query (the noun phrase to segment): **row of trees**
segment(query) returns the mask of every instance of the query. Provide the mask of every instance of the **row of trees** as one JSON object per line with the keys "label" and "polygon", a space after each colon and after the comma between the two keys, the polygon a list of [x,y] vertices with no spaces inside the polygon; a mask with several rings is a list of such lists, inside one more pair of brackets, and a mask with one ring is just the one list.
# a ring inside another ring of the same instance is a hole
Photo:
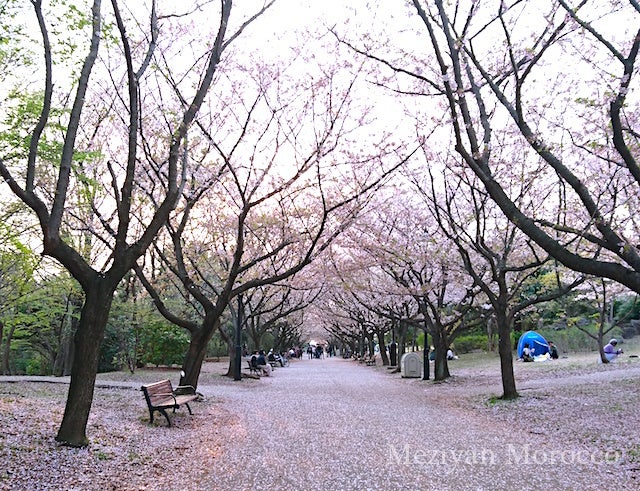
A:
{"label": "row of trees", "polygon": [[[157,7],[154,0],[124,9],[114,0],[106,7],[98,0],[77,7],[49,6],[34,0],[29,14],[21,1],[4,1],[2,65],[4,118],[0,174],[17,199],[31,210],[29,224],[41,230],[42,254],[63,266],[80,286],[68,400],[57,440],[83,446],[102,341],[116,294],[133,272],[161,315],[189,335],[181,383],[197,385],[201,365],[214,333],[231,346],[224,316],[235,317],[231,301],[241,294],[255,305],[248,332],[260,342],[265,311],[294,314],[312,302],[320,307],[310,319],[345,334],[345,319],[370,325],[382,344],[384,333],[375,319],[386,318],[402,333],[412,321],[430,333],[436,346],[436,377],[448,376],[444,349],[456,333],[487,322],[497,331],[505,397],[517,397],[510,339],[515,318],[541,302],[557,298],[591,277],[607,278],[640,293],[635,215],[638,178],[633,89],[639,37],[635,30],[608,26],[631,25],[640,11],[637,1],[609,2],[605,10],[588,2],[486,2],[400,1],[394,13],[353,4],[360,16],[347,27],[333,23],[332,37],[301,31],[293,44],[283,44],[285,36],[261,37],[254,27],[278,8],[276,1],[247,2],[239,9],[229,0]],[[252,38],[269,48],[255,51]],[[278,47],[285,54],[268,58]]]}
{"label": "row of trees", "polygon": [[[86,445],[86,427],[103,340],[117,289],[133,270],[162,316],[189,333],[181,383],[196,386],[209,342],[216,333],[231,345],[223,320],[232,299],[244,293],[257,300],[262,293],[290,314],[302,308],[318,285],[284,285],[321,253],[353,220],[373,190],[407,159],[402,145],[385,138],[370,151],[362,152],[357,144],[371,122],[366,105],[351,111],[358,73],[316,61],[307,46],[296,46],[288,59],[273,65],[241,46],[230,49],[276,2],[255,2],[236,11],[231,0],[186,3],[160,10],[154,1],[124,9],[114,0],[106,7],[96,0],[85,8],[31,2],[31,15],[20,1],[6,1],[3,30],[12,32],[1,56],[7,87],[14,87],[4,100],[9,116],[5,121],[0,173],[15,196],[32,210],[42,234],[42,254],[62,265],[80,285],[82,305],[75,330],[69,394],[57,440],[70,445]],[[254,342],[263,336],[260,319],[273,305],[264,305],[248,317]],[[280,322],[276,327],[279,343],[293,339],[296,333]],[[199,19],[218,19],[213,31]]]}
{"label": "row of trees", "polygon": [[[513,375],[510,335],[515,316],[535,303],[560,295],[584,281],[586,276],[604,277],[640,293],[636,213],[638,179],[635,82],[640,33],[629,20],[638,18],[640,7],[637,2],[532,2],[455,2],[412,0],[400,22],[417,37],[394,34],[363,41],[336,26],[334,36],[369,63],[371,78],[404,101],[425,149],[422,170],[407,177],[420,192],[439,231],[428,231],[427,236],[445,237],[444,246],[448,254],[455,249],[470,280],[458,283],[457,297],[437,288],[448,305],[465,306],[478,289],[491,312],[497,327],[505,398],[518,396]],[[549,265],[557,277],[552,289],[522,298],[527,279]],[[415,289],[421,281],[422,271],[412,263],[392,272],[393,278]],[[431,259],[429,278],[440,275],[439,286],[447,285],[451,274],[449,266],[434,269]],[[433,323],[433,314],[418,302],[424,321]],[[420,48],[406,39],[425,39]],[[424,179],[424,168],[431,169],[431,179]],[[438,257],[438,250],[432,250],[429,257]]]}
{"label": "row of trees", "polygon": [[[63,376],[70,375],[74,348],[73,339],[80,314],[82,295],[77,283],[64,272],[40,278],[37,274],[45,272],[41,266],[31,272],[14,263],[16,268],[12,270],[7,266],[3,271],[3,290],[0,305],[0,317],[3,321],[0,333],[0,373],[4,375],[22,374]],[[99,358],[98,371],[128,370],[132,373],[144,365],[182,365],[189,342],[188,332],[170,323],[160,316],[134,275],[128,275],[116,292]],[[280,352],[302,342],[302,316],[301,307],[306,302],[291,289],[274,288],[272,294],[258,298],[244,298],[243,305],[245,311],[242,342],[248,349],[269,346]],[[227,356],[229,348],[219,332],[208,346],[207,355],[211,357]],[[222,321],[222,329],[227,337],[233,337],[235,326],[228,314]],[[3,260],[20,260],[20,253],[14,249],[3,249]],[[178,297],[169,302],[181,302]]]}

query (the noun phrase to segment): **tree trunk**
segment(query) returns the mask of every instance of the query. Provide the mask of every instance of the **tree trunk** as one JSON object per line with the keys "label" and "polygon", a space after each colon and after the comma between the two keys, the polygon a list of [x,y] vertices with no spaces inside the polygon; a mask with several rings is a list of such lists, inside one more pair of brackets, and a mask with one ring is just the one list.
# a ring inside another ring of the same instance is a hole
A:
{"label": "tree trunk", "polygon": [[206,353],[207,346],[211,335],[207,336],[198,331],[197,333],[192,334],[188,350],[187,351],[182,368],[183,375],[181,376],[180,385],[191,385],[196,389]]}
{"label": "tree trunk", "polygon": [[[207,317],[203,322],[202,326],[195,332],[191,334],[190,344],[185,357],[182,368],[184,375],[181,376],[180,385],[191,385],[196,389],[209,342],[213,336],[214,332],[220,328],[220,320],[218,315],[214,319]],[[234,348],[233,343],[226,334],[221,332],[230,349]],[[230,369],[228,375],[233,375],[233,365],[230,365]]]}
{"label": "tree trunk", "polygon": [[92,288],[88,288],[77,331],[74,337],[74,359],[72,365],[71,378],[64,415],[56,440],[72,447],[79,447],[88,445],[88,440],[86,436],[86,428],[93,398],[94,388],[98,365],[100,347],[102,343],[112,301],[114,289],[105,280],[97,280]]}
{"label": "tree trunk", "polygon": [[15,324],[12,324],[7,333],[3,354],[2,363],[2,375],[11,375],[10,364],[11,344],[13,336],[15,329]]}
{"label": "tree trunk", "polygon": [[511,342],[511,326],[507,319],[506,315],[502,314],[496,312],[496,318],[499,338],[498,341],[498,349],[500,358],[501,372],[503,388],[503,392],[502,399],[514,399],[519,396],[517,392],[513,367],[513,358]]}
{"label": "tree trunk", "polygon": [[597,335],[597,341],[599,352],[600,359],[603,364],[605,364],[609,363],[609,361],[606,356],[604,352],[604,334],[602,328],[602,323],[599,327]]}
{"label": "tree trunk", "polygon": [[[234,343],[228,343],[228,351],[229,363],[227,372],[224,376],[231,377],[235,378],[236,348]],[[240,370],[242,373],[242,364]]]}
{"label": "tree trunk", "polygon": [[[0,319],[0,350],[2,346],[3,335],[4,331],[4,325]],[[5,360],[4,353],[2,357],[2,362],[0,362],[0,367],[4,368],[4,358]]]}
{"label": "tree trunk", "polygon": [[438,381],[451,377],[448,369],[447,354],[448,345],[446,337],[441,331],[441,329],[437,326],[433,330],[432,337],[435,349],[434,379],[434,380]]}
{"label": "tree trunk", "polygon": [[376,330],[376,334],[377,336],[380,349],[380,353],[383,365],[384,366],[389,366],[389,358],[387,354],[386,347],[384,340],[384,332],[381,330]]}

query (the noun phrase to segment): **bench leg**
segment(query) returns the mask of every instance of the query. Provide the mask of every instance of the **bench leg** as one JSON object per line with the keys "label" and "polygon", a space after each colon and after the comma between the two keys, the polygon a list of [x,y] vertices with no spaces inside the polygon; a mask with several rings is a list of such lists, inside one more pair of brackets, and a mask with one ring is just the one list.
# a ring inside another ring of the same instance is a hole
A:
{"label": "bench leg", "polygon": [[170,419],[165,409],[163,408],[159,408],[158,411],[162,414],[163,414],[167,421],[169,427],[173,426],[171,424],[171,423]]}
{"label": "bench leg", "polygon": [[193,415],[192,411],[188,403],[185,403],[185,407],[186,406],[188,410],[190,415]]}

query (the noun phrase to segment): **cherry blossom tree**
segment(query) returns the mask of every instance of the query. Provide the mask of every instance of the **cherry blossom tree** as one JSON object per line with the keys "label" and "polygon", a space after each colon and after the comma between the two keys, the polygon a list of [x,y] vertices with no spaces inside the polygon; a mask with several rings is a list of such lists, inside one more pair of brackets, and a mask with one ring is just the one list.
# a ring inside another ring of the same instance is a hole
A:
{"label": "cherry blossom tree", "polygon": [[[435,350],[435,379],[440,380],[449,377],[446,354],[455,338],[466,330],[477,326],[481,319],[475,300],[480,292],[473,281],[460,266],[460,260],[450,252],[456,246],[438,229],[438,223],[429,212],[429,208],[405,182],[403,188],[393,188],[389,192],[391,199],[383,206],[373,206],[372,217],[360,224],[360,235],[357,240],[358,247],[367,255],[370,269],[378,271],[377,275],[370,274],[378,290],[386,289],[386,296],[402,296],[410,301],[415,312],[403,322],[423,331],[430,336]],[[387,278],[386,282],[379,279],[380,274]],[[385,305],[384,301],[377,301],[378,305]],[[403,174],[409,173],[409,169],[403,169]],[[379,315],[389,315],[382,311]]]}
{"label": "cherry blossom tree", "polygon": [[304,316],[304,311],[317,297],[321,290],[300,290],[293,285],[283,284],[272,284],[249,290],[243,300],[245,308],[244,315],[247,337],[251,340],[252,348],[257,349],[265,347],[263,340],[266,335],[270,334],[273,341],[269,348],[273,348],[279,352],[291,347],[292,343],[299,339]]}
{"label": "cherry blossom tree", "polygon": [[[561,297],[584,281],[584,277],[564,274],[556,268],[557,283],[553,287],[533,292],[528,286],[542,272],[555,269],[551,257],[538,247],[505,218],[486,193],[480,187],[475,175],[467,176],[465,171],[455,173],[446,168],[437,183],[433,173],[426,183],[415,179],[416,187],[425,198],[425,202],[437,221],[440,230],[457,251],[474,287],[479,288],[490,307],[498,328],[498,341],[503,389],[503,398],[514,398],[518,396],[513,369],[513,351],[511,335],[516,317],[534,305]],[[518,194],[522,200],[529,199],[526,191],[532,184],[520,174],[518,179],[513,179],[512,189],[521,186]]]}
{"label": "cherry blossom tree", "polygon": [[[56,440],[71,446],[87,446],[86,428],[91,406],[99,352],[114,294],[118,285],[162,228],[179,199],[187,166],[187,135],[213,82],[227,48],[272,2],[263,3],[254,13],[232,24],[232,0],[179,5],[160,13],[154,0],[124,10],[117,0],[111,0],[109,9],[98,0],[80,6],[68,5],[47,6],[40,0],[34,0],[30,17],[21,3],[11,3],[13,23],[2,23],[3,29],[12,29],[11,43],[34,54],[2,58],[4,78],[3,100],[8,113],[4,135],[11,133],[17,138],[3,138],[0,173],[13,193],[35,213],[42,232],[43,254],[56,259],[79,282],[86,296],[75,338],[74,358],[65,412]],[[194,18],[205,11],[211,20],[212,32],[192,31],[192,37],[185,36]],[[167,80],[179,81],[184,88],[180,100],[169,98]],[[89,247],[76,239],[89,229],[96,238]],[[151,182],[153,186],[154,209],[145,208]],[[31,36],[30,25],[36,26],[40,39]],[[78,217],[76,210],[91,211]],[[161,122],[161,130],[151,122]],[[191,61],[184,55],[194,53]]]}
{"label": "cherry blossom tree", "polygon": [[[602,278],[596,278],[586,282],[583,288],[583,293],[591,302],[597,306],[597,319],[595,319],[595,327],[576,323],[575,327],[597,342],[599,352],[600,362],[605,364],[610,362],[604,351],[604,347],[611,332],[623,322],[629,320],[626,316],[618,317],[614,316],[615,299],[617,295],[628,293],[628,290],[624,286]],[[631,314],[632,310],[627,313]]]}
{"label": "cherry blossom tree", "polygon": [[267,285],[279,284],[303,271],[350,224],[372,192],[407,159],[410,153],[400,146],[380,139],[366,151],[362,149],[373,122],[366,115],[352,108],[359,81],[359,74],[335,66],[321,65],[314,71],[312,58],[299,59],[296,52],[293,59],[278,67],[252,60],[252,66],[238,66],[235,73],[225,73],[229,90],[212,102],[208,112],[198,119],[199,136],[193,135],[193,152],[201,156],[190,173],[177,211],[156,243],[153,252],[162,260],[160,269],[171,276],[165,281],[180,291],[185,303],[176,309],[165,303],[153,280],[160,273],[141,264],[136,270],[160,311],[167,319],[189,331],[191,342],[185,358],[181,383],[196,386],[209,340],[217,330],[231,348],[233,340],[221,328],[221,320],[232,299],[241,294],[248,298]]}
{"label": "cherry blossom tree", "polygon": [[[640,43],[640,33],[634,23],[640,15],[640,7],[636,1],[595,3],[591,2],[517,2],[473,3],[461,8],[439,0],[430,3],[413,0],[414,9],[432,46],[437,73],[428,81],[414,71],[406,74],[431,86],[445,98],[456,150],[464,163],[476,174],[491,197],[510,220],[533,241],[565,266],[585,274],[610,278],[635,291],[640,291],[640,259],[636,237],[637,189],[640,175],[637,159],[637,100],[633,94],[636,84],[636,60]],[[526,159],[539,173],[537,185],[528,192],[547,194],[549,189],[557,190],[547,206],[531,209],[520,206],[502,177],[502,169],[512,164],[495,153],[508,138],[533,151]]]}
{"label": "cherry blossom tree", "polygon": [[[640,13],[637,1],[585,2],[552,1],[532,2],[456,2],[412,0],[406,4],[405,28],[428,41],[424,44],[409,43],[404,31],[393,30],[392,23],[380,41],[371,35],[363,42],[336,27],[334,34],[375,66],[371,74],[377,84],[399,96],[415,119],[416,134],[427,151],[427,165],[433,166],[439,156],[454,148],[462,164],[475,173],[481,186],[509,220],[536,245],[564,266],[581,273],[612,279],[637,292],[640,287],[636,218],[638,177],[637,148],[636,60],[640,43],[639,31],[634,23]],[[519,167],[524,164],[523,180],[528,187],[514,186],[512,167]],[[507,357],[506,343],[500,350]]]}

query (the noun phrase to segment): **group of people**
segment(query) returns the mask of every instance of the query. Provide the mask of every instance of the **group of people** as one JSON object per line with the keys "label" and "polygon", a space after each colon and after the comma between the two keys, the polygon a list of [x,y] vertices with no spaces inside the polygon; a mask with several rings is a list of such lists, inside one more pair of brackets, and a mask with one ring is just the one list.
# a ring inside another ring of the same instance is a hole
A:
{"label": "group of people", "polygon": [[[522,353],[521,360],[524,362],[533,362],[535,358],[535,348],[526,343],[523,348]],[[559,354],[557,348],[553,342],[549,342],[549,351],[548,351],[550,359],[559,359]]]}
{"label": "group of people", "polygon": [[[307,355],[308,359],[312,359],[315,358],[317,359],[324,358],[325,352],[324,348],[322,345],[318,345],[314,346],[310,345],[307,348]],[[327,352],[329,356],[332,356],[333,354],[331,350],[328,350]]]}
{"label": "group of people", "polygon": [[[606,359],[610,362],[615,360],[619,356],[623,354],[623,350],[617,348],[618,343],[617,339],[613,338],[604,346],[603,351]],[[535,349],[528,344],[525,344],[522,353],[521,359],[525,362],[534,362]],[[549,342],[549,357],[552,359],[558,359],[559,356],[557,348],[553,342]]]}
{"label": "group of people", "polygon": [[260,370],[264,376],[270,376],[273,371],[273,366],[278,364],[282,367],[288,365],[288,360],[280,354],[275,354],[271,349],[267,355],[264,350],[257,350],[252,353],[250,361],[251,366],[255,367]]}

